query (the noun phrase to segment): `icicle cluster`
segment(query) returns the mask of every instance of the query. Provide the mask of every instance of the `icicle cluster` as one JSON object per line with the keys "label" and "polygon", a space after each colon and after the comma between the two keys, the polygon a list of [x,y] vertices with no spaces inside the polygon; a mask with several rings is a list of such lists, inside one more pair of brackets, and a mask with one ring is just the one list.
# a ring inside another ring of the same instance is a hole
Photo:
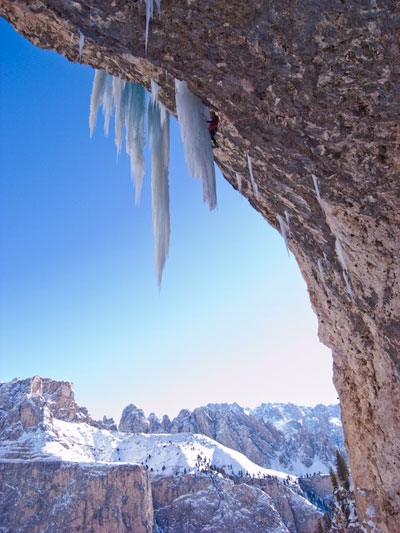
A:
{"label": "icicle cluster", "polygon": [[[96,70],[92,90],[89,121],[90,137],[93,134],[100,105],[103,109],[104,119],[104,131],[107,136],[111,117],[115,112],[115,142],[118,154],[121,150],[124,131],[126,131],[126,151],[130,158],[131,174],[136,190],[136,204],[140,199],[142,183],[145,172],[145,161],[144,156],[145,134],[146,92],[140,85],[127,82]],[[162,273],[168,253],[170,236],[169,188],[168,177],[170,137],[169,130],[169,115],[166,109],[158,100],[159,87],[153,80],[151,84],[152,89],[151,98],[148,108],[148,126],[152,157],[152,205],[153,231],[155,239],[155,260],[158,284],[161,285]],[[205,107],[197,97],[190,93],[185,82],[176,81],[176,96],[177,108],[185,154],[191,176],[202,178],[203,188],[203,198],[212,210],[216,205],[216,194],[215,173],[212,148],[206,122]]]}
{"label": "icicle cluster", "polygon": [[214,161],[210,138],[207,128],[208,111],[199,98],[190,92],[185,81],[175,80],[176,100],[176,105],[181,136],[184,148],[185,157],[189,170],[190,176],[202,179],[203,189],[203,200],[209,204],[210,209],[214,209],[216,205],[216,187]]}
{"label": "icicle cluster", "polygon": [[169,115],[165,108],[158,100],[158,85],[152,81],[152,89],[151,100],[149,106],[148,121],[149,135],[152,152],[152,208],[153,230],[155,241],[155,262],[159,286],[161,284],[162,274],[169,248],[170,230],[169,189],[168,177],[170,136],[169,135]]}
{"label": "icicle cluster", "polygon": [[108,135],[110,119],[115,111],[115,141],[118,154],[121,150],[124,128],[126,131],[126,151],[130,158],[131,177],[135,184],[135,200],[137,205],[140,200],[143,179],[145,172],[145,161],[144,157],[145,133],[146,92],[139,84],[127,83],[102,71],[96,70],[94,79],[91,98],[89,123],[90,129],[90,136],[92,136],[96,123],[99,107],[103,106],[104,120],[104,132]]}

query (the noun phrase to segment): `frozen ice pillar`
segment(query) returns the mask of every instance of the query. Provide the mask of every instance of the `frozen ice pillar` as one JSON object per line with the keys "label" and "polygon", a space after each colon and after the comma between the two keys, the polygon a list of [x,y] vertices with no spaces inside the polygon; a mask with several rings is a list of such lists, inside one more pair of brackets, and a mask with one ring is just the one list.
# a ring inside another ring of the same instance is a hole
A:
{"label": "frozen ice pillar", "polygon": [[169,188],[168,177],[170,140],[169,133],[169,115],[164,106],[158,100],[158,87],[156,83],[152,81],[152,96],[149,104],[148,119],[149,138],[150,138],[152,158],[152,174],[151,178],[152,188],[152,208],[153,230],[155,241],[155,263],[157,274],[158,285],[161,286],[162,273],[168,253],[170,234]]}
{"label": "frozen ice pillar", "polygon": [[190,176],[202,179],[203,191],[203,200],[209,204],[210,209],[216,208],[216,190],[215,171],[212,148],[209,134],[207,128],[207,123],[208,111],[199,98],[190,92],[185,81],[181,81],[176,79],[175,82],[177,115],[180,126],[180,131],[184,149],[185,157],[189,170]]}

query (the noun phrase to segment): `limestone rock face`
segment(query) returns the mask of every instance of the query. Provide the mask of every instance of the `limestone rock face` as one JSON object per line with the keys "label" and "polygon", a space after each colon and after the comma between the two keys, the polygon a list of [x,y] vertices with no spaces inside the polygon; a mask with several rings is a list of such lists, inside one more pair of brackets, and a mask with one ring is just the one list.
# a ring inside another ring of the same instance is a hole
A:
{"label": "limestone rock face", "polygon": [[236,485],[232,481],[216,477],[200,476],[179,476],[179,478],[163,478],[153,481],[152,488],[156,523],[164,533],[180,533],[184,528],[185,533],[204,531],[212,533],[246,533],[250,532],[276,533],[308,531],[317,531],[321,514],[303,498],[273,479],[260,481],[259,486],[244,483]]}
{"label": "limestone rock face", "polygon": [[[144,58],[145,2],[109,1],[0,0],[0,13],[36,45],[53,49],[75,62],[79,59],[79,33],[85,36],[81,61],[149,87],[152,78],[161,86],[160,99],[174,113],[174,78],[186,80],[191,91],[218,110],[221,119],[220,146],[214,156],[226,179],[237,189],[239,174],[242,192],[271,225],[278,229],[278,214],[285,223],[289,246],[307,283],[311,303],[319,319],[319,336],[333,351],[334,379],[341,401],[342,415],[359,513],[368,531],[375,527],[391,533],[398,528],[400,507],[400,392],[399,261],[400,238],[399,189],[399,85],[400,60],[398,4],[392,0],[343,1],[285,0],[276,1],[172,0],[161,4],[161,15],[150,22],[148,54]],[[256,188],[251,183],[247,158],[251,159]],[[34,414],[26,411],[25,423],[32,423]]]}
{"label": "limestone rock face", "polygon": [[68,533],[72,531],[89,531],[95,533],[124,533],[128,531],[138,533],[151,533],[153,526],[153,511],[149,476],[143,468],[137,465],[128,465],[86,464],[46,461],[27,462],[23,461],[0,462],[0,484],[1,488],[0,509],[0,521],[3,531],[57,533]]}
{"label": "limestone rock face", "polygon": [[0,383],[0,403],[2,411],[0,418],[0,432],[2,439],[8,439],[15,440],[25,430],[36,427],[40,424],[51,423],[52,417],[69,422],[85,422],[89,424],[95,424],[85,408],[78,405],[75,401],[71,383],[52,380],[53,379],[36,377],[24,379],[16,379],[10,382]]}

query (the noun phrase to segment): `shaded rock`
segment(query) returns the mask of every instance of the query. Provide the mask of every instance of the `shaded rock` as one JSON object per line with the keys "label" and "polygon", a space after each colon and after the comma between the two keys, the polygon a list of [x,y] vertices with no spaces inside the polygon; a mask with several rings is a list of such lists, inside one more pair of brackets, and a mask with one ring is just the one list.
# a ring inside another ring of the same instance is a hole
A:
{"label": "shaded rock", "polygon": [[3,531],[35,532],[40,531],[44,533],[80,531],[88,531],[100,533],[124,533],[128,531],[138,533],[151,533],[153,526],[153,512],[149,477],[143,468],[137,465],[120,465],[65,463],[49,461],[19,462],[0,462],[0,484],[1,488],[0,509],[0,522]]}

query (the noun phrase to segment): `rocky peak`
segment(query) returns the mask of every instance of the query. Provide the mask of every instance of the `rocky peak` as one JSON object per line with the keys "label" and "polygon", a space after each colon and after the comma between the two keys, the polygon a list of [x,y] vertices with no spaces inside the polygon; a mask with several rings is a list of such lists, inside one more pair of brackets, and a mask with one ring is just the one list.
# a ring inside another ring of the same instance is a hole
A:
{"label": "rocky peak", "polygon": [[78,405],[75,401],[72,382],[57,381],[36,376],[35,377],[22,380],[18,378],[10,382],[0,384],[0,403],[1,407],[0,428],[2,438],[14,438],[16,434],[30,428],[35,428],[41,424],[51,423],[52,418],[70,422],[85,422],[89,424],[95,424],[89,415],[87,409]]}

